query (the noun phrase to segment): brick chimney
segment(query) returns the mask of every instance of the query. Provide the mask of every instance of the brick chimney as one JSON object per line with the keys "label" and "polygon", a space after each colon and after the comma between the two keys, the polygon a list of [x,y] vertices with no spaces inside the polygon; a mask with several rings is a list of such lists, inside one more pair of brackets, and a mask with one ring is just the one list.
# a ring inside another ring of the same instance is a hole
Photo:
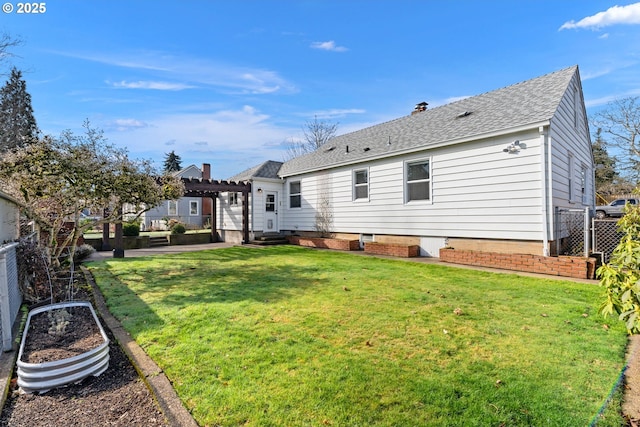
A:
{"label": "brick chimney", "polygon": [[203,163],[202,166],[202,178],[203,180],[207,180],[211,179],[211,177],[210,164],[206,163]]}
{"label": "brick chimney", "polygon": [[[205,198],[203,197],[201,201],[202,210],[202,214],[203,218],[205,217],[210,218],[212,213],[212,200],[209,198]],[[202,176],[202,180],[211,180],[211,168],[209,163],[203,163],[201,168]]]}

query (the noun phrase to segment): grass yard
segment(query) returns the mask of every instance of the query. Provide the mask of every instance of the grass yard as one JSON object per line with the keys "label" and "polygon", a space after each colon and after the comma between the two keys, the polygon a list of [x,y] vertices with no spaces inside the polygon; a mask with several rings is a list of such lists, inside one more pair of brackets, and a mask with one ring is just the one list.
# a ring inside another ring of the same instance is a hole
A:
{"label": "grass yard", "polygon": [[[594,285],[493,273],[287,246],[258,249],[238,247],[155,257],[114,259],[88,264],[114,315],[167,374],[181,399],[201,426],[590,426],[609,394],[623,366],[627,339],[623,325],[612,319],[609,329],[597,312],[602,289]],[[619,393],[597,426],[621,426]]]}

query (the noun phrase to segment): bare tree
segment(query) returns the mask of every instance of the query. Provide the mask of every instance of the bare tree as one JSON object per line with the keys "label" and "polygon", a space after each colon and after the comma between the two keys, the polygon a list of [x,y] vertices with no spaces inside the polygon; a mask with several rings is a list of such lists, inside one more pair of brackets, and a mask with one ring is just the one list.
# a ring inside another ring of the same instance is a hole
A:
{"label": "bare tree", "polygon": [[10,57],[15,56],[9,52],[9,49],[17,46],[21,44],[21,40],[13,38],[7,33],[2,33],[0,36],[0,62],[4,62]]}
{"label": "bare tree", "polygon": [[338,123],[333,123],[323,120],[318,120],[317,115],[313,121],[307,121],[303,128],[304,140],[299,142],[292,142],[288,144],[285,156],[285,160],[289,160],[314,151],[326,143],[336,135]]}
{"label": "bare tree", "polygon": [[608,104],[607,108],[595,115],[593,121],[595,126],[610,137],[604,140],[606,147],[619,152],[621,156],[616,156],[617,164],[621,172],[636,184],[640,181],[640,97],[630,97],[619,100],[616,100]]}

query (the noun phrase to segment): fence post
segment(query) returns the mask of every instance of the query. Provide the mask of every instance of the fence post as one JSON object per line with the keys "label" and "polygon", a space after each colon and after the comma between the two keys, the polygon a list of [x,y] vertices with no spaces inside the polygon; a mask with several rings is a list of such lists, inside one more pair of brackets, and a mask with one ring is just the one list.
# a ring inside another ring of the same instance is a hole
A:
{"label": "fence post", "polygon": [[584,251],[584,257],[588,259],[590,252],[590,241],[589,237],[590,235],[589,231],[590,215],[590,208],[586,206],[584,213],[584,230],[583,234],[584,238],[584,245],[583,243]]}

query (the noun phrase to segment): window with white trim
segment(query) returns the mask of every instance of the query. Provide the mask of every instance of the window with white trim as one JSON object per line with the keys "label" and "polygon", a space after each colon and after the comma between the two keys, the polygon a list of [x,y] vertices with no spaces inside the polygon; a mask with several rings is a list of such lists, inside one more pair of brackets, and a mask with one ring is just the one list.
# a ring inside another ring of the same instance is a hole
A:
{"label": "window with white trim", "polygon": [[192,200],[189,205],[189,211],[191,216],[195,216],[199,215],[199,205],[198,201]]}
{"label": "window with white trim", "polygon": [[359,170],[353,170],[353,200],[369,200],[369,169],[361,169]]}
{"label": "window with white trim", "polygon": [[168,203],[168,215],[171,216],[177,216],[178,214],[178,201],[176,200],[169,200]]}
{"label": "window with white trim", "polygon": [[229,193],[228,194],[228,204],[231,206],[236,206],[240,204],[240,200],[239,193],[235,192],[231,192]]}
{"label": "window with white trim", "polygon": [[290,181],[289,184],[289,192],[290,208],[301,208],[301,181]]}
{"label": "window with white trim", "polygon": [[429,158],[424,160],[405,162],[405,178],[406,182],[405,191],[405,198],[406,202],[417,201],[431,201],[431,162]]}

